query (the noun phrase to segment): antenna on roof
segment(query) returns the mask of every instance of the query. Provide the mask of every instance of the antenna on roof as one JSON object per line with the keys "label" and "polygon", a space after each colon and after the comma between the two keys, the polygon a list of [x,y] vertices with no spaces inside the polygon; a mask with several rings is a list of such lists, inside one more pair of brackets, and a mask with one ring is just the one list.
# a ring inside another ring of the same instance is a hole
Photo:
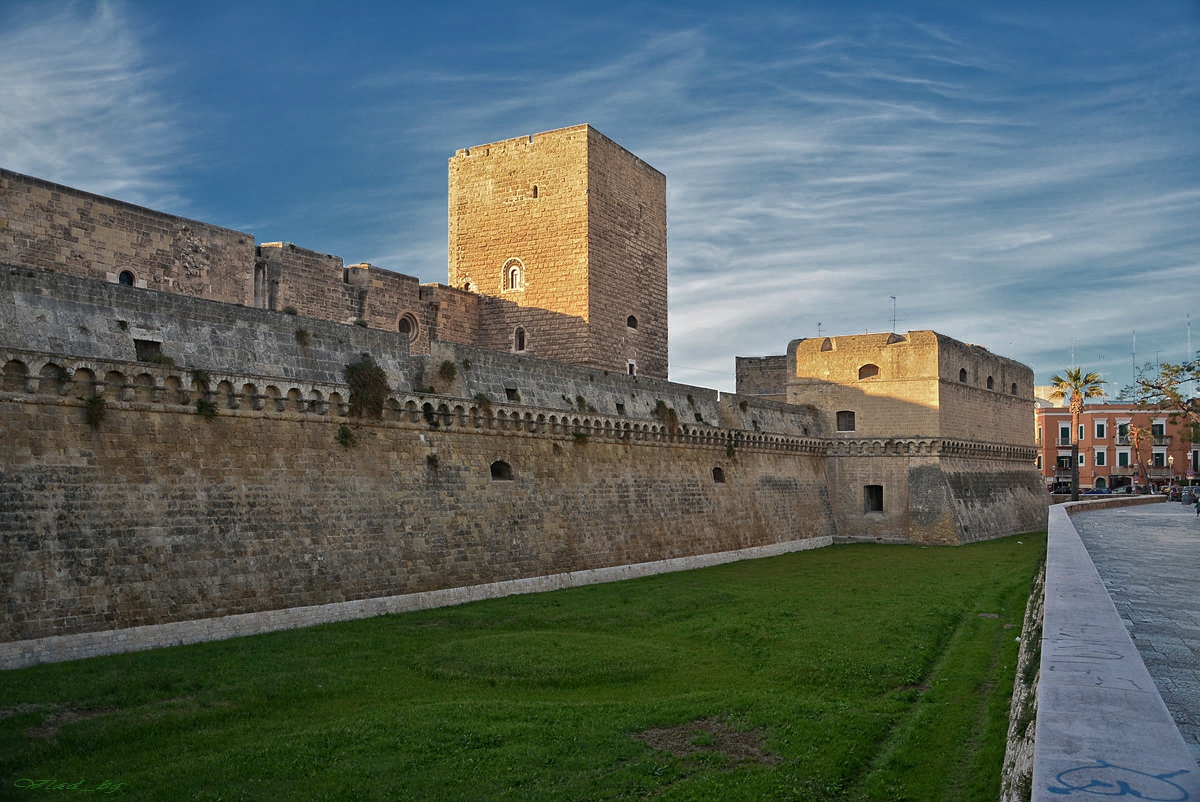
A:
{"label": "antenna on roof", "polygon": [[896,309],[897,299],[894,295],[889,297],[893,302],[893,313],[892,328],[891,330],[893,334],[896,332]]}

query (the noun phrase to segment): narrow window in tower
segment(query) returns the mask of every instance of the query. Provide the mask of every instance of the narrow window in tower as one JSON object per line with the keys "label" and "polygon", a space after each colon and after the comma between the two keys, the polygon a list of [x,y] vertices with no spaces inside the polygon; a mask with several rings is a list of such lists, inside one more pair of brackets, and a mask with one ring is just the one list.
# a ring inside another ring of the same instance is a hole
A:
{"label": "narrow window in tower", "polygon": [[520,290],[524,289],[523,282],[523,265],[519,259],[514,258],[505,261],[502,271],[502,290],[506,292]]}
{"label": "narrow window in tower", "polygon": [[126,270],[120,273],[118,277],[118,283],[125,286],[134,286],[135,282],[134,274],[130,271]]}
{"label": "narrow window in tower", "polygon": [[517,327],[514,333],[514,351],[521,352],[526,350],[526,331],[521,327]]}
{"label": "narrow window in tower", "polygon": [[638,322],[636,316],[631,315],[627,317],[627,328],[631,330],[637,330],[638,326]]}
{"label": "narrow window in tower", "polygon": [[533,184],[532,189],[532,198],[537,199],[538,197],[538,186]]}

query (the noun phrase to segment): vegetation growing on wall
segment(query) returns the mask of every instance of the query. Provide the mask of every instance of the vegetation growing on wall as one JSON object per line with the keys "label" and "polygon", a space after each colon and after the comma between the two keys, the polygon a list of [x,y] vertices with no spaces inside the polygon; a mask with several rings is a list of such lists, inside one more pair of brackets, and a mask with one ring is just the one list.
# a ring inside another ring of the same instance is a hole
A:
{"label": "vegetation growing on wall", "polygon": [[677,411],[673,408],[669,407],[662,399],[657,399],[652,415],[655,419],[665,424],[670,434],[676,434],[679,428]]}
{"label": "vegetation growing on wall", "polygon": [[492,414],[492,407],[490,398],[486,395],[482,393],[476,393],[473,399],[480,411],[489,416]]}
{"label": "vegetation growing on wall", "polygon": [[443,360],[439,366],[437,374],[442,381],[448,384],[454,381],[457,376],[457,365],[451,360]]}
{"label": "vegetation growing on wall", "polygon": [[349,417],[378,419],[382,417],[382,410],[390,389],[385,371],[368,354],[364,353],[358,361],[348,364],[344,370],[344,377],[350,389],[349,408]]}
{"label": "vegetation growing on wall", "polygon": [[294,306],[288,305],[283,307],[282,312],[287,315],[294,316],[298,315],[298,309]]}
{"label": "vegetation growing on wall", "polygon": [[348,449],[354,447],[357,441],[355,434],[351,427],[345,424],[341,424],[335,436],[336,441],[344,448]]}
{"label": "vegetation growing on wall", "polygon": [[295,332],[295,339],[298,345],[302,347],[308,347],[311,342],[311,337],[309,332],[305,329],[301,328]]}
{"label": "vegetation growing on wall", "polygon": [[105,418],[107,405],[106,400],[101,396],[96,395],[89,397],[78,396],[79,400],[83,401],[85,405],[84,409],[85,419],[86,423],[94,429],[98,429]]}
{"label": "vegetation growing on wall", "polygon": [[218,411],[216,404],[212,401],[205,397],[201,397],[196,400],[195,405],[197,413],[207,421],[212,422],[217,417]]}

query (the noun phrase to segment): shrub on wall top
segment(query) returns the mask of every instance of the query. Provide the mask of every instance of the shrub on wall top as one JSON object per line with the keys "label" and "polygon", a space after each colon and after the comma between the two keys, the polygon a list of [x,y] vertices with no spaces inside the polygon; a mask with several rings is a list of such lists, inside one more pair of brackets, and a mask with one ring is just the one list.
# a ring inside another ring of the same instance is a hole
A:
{"label": "shrub on wall top", "polygon": [[365,352],[358,361],[348,364],[344,370],[344,377],[350,388],[349,409],[348,414],[352,417],[382,418],[383,405],[390,391],[385,371]]}

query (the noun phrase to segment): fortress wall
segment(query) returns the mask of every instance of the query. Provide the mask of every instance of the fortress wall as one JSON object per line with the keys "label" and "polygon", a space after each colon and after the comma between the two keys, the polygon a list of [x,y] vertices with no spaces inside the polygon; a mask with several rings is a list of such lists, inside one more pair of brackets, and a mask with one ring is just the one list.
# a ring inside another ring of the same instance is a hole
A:
{"label": "fortress wall", "polygon": [[130,270],[135,276],[136,286],[236,304],[252,304],[255,249],[253,235],[160,212],[5,170],[0,169],[0,263],[7,263],[116,283],[121,270]]}
{"label": "fortress wall", "polygon": [[760,357],[736,357],[735,367],[737,392],[744,395],[771,396],[783,401],[786,397],[788,376],[788,359],[787,355]]}
{"label": "fortress wall", "polygon": [[418,278],[398,273],[371,265],[352,265],[350,279],[366,292],[365,301],[361,316],[370,327],[393,332],[398,332],[401,317],[407,315],[418,324],[415,338],[410,338],[410,348],[411,352],[428,353],[431,327],[422,322],[426,307],[421,301],[421,286]]}
{"label": "fortress wall", "polygon": [[[73,393],[47,396],[0,392],[0,532],[0,586],[4,587],[0,641],[8,642],[427,591],[831,537],[833,529],[819,453],[762,442],[744,444],[731,459],[719,438],[670,443],[661,433],[636,433],[627,441],[596,431],[583,443],[568,432],[505,428],[504,413],[480,422],[447,417],[435,429],[418,413],[389,413],[390,420],[353,425],[358,445],[345,449],[334,440],[343,418],[287,411],[224,408],[211,423],[183,405],[112,400],[96,430],[85,424],[83,404]],[[500,459],[512,466],[513,481],[493,480],[488,466]],[[723,468],[725,482],[714,482],[713,467]]]}
{"label": "fortress wall", "polygon": [[[712,389],[673,383],[658,379],[578,366],[438,341],[429,357],[414,357],[414,379],[421,386],[435,386],[438,390],[469,400],[482,393],[494,403],[505,402],[508,390],[516,390],[522,404],[589,417],[601,415],[653,422],[658,401],[675,410],[678,424],[702,425],[696,415],[708,426],[730,426],[752,430],[750,423],[743,426],[723,422],[718,392]],[[452,388],[442,385],[435,375],[444,360],[455,361],[458,377]],[[781,426],[764,430],[788,434],[801,434],[799,427],[782,413],[771,411],[772,421],[777,415]],[[585,402],[582,411],[577,401],[581,396]],[[624,413],[618,412],[617,404],[624,405]],[[470,371],[464,368],[465,362],[470,362]],[[789,407],[793,415],[801,411]]]}
{"label": "fortress wall", "polygon": [[958,458],[944,458],[940,467],[949,491],[949,498],[961,532],[960,542],[971,542],[1046,529],[1049,500],[1041,477],[1028,460],[983,461]]}
{"label": "fortress wall", "polygon": [[[69,354],[71,365],[85,366],[88,359],[137,362],[137,340],[159,343],[162,354],[173,358],[182,376],[188,368],[202,368],[214,374],[227,372],[341,384],[345,365],[367,352],[385,369],[394,388],[411,388],[407,340],[397,333],[364,328],[97,281],[0,265],[0,348]],[[297,332],[307,331],[307,344],[301,344]]]}
{"label": "fortress wall", "polygon": [[349,324],[362,315],[364,293],[346,280],[346,269],[341,257],[298,247],[289,242],[262,243],[258,249],[259,256],[266,266],[266,278],[268,283],[266,308],[279,311],[289,306],[295,307],[303,316]]}
{"label": "fortress wall", "polygon": [[[426,331],[430,340],[434,339],[470,345],[476,344],[480,320],[480,303],[486,299],[482,295],[439,284],[420,285],[421,324]],[[429,349],[420,349],[423,354]]]}
{"label": "fortress wall", "polygon": [[[830,501],[836,519],[839,541],[907,542],[933,544],[958,544],[1045,529],[1049,500],[1039,476],[1028,460],[1005,458],[995,444],[967,444],[933,440],[891,441],[867,442],[861,454],[829,456],[827,470]],[[882,485],[884,495],[882,512],[866,511],[866,485]],[[952,452],[966,447],[988,456],[955,456]]]}

